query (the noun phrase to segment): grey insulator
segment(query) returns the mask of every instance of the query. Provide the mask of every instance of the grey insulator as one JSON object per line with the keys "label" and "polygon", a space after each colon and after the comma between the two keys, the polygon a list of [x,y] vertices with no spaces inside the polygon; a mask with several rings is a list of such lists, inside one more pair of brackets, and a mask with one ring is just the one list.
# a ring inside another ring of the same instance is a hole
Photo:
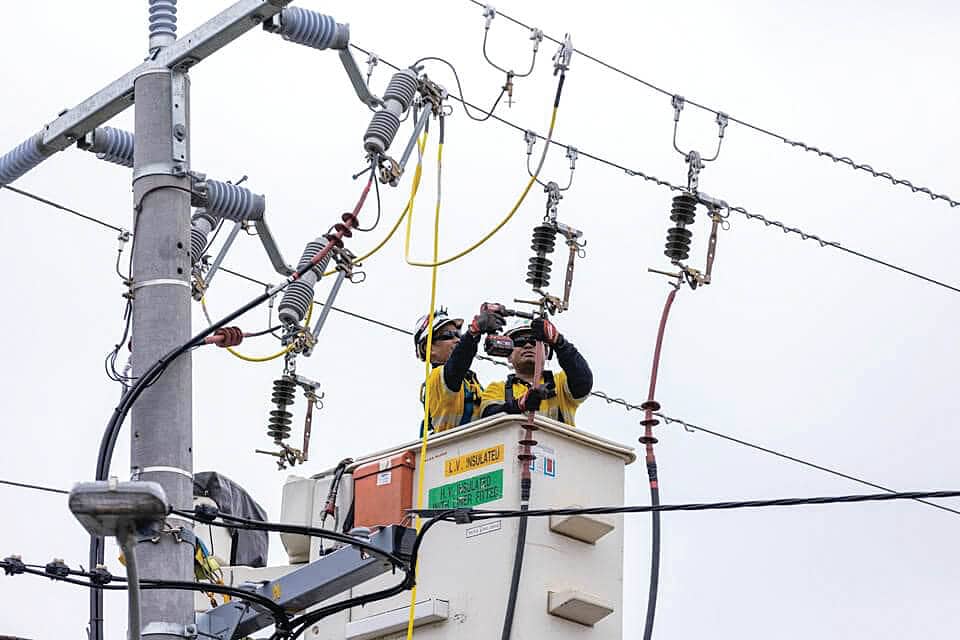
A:
{"label": "grey insulator", "polygon": [[[305,317],[309,306],[313,299],[315,286],[329,262],[330,257],[328,255],[318,264],[308,271],[299,279],[287,286],[278,309],[278,317],[284,324],[299,324]],[[306,267],[327,243],[327,239],[320,237],[307,244],[298,265],[298,270]]]}
{"label": "grey insulator", "polygon": [[99,159],[132,168],[134,159],[134,133],[110,127],[100,127],[95,130],[92,144],[86,149],[96,154]]}
{"label": "grey insulator", "polygon": [[375,113],[364,135],[364,149],[370,154],[382,154],[386,152],[393,140],[399,128],[400,118],[413,101],[418,85],[417,73],[411,69],[405,69],[394,74],[383,95],[383,108]]}
{"label": "grey insulator", "polygon": [[177,20],[177,0],[149,0],[149,32],[151,36],[161,35],[176,38]]}
{"label": "grey insulator", "polygon": [[349,25],[337,24],[333,17],[297,7],[292,7],[283,10],[281,14],[281,24],[280,33],[285,40],[322,50],[327,48],[344,49],[349,41]]}
{"label": "grey insulator", "polygon": [[265,196],[254,193],[243,187],[214,180],[206,180],[206,210],[214,216],[236,221],[262,220],[265,210]]}
{"label": "grey insulator", "polygon": [[207,213],[205,209],[197,209],[191,220],[191,234],[190,238],[191,254],[191,262],[195,265],[201,258],[207,245],[207,238],[216,225],[216,219]]}
{"label": "grey insulator", "polygon": [[392,77],[383,95],[383,101],[395,100],[401,103],[402,110],[405,111],[411,104],[416,93],[418,85],[418,78],[416,72],[408,68],[395,73]]}
{"label": "grey insulator", "polygon": [[42,145],[42,133],[37,133],[0,158],[0,185],[10,184],[37,166],[55,151],[47,149]]}

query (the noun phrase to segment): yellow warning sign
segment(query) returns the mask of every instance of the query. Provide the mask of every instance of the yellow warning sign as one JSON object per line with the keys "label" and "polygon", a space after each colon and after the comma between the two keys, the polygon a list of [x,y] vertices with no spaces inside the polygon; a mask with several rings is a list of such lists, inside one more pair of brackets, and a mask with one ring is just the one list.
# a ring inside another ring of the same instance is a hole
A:
{"label": "yellow warning sign", "polygon": [[494,464],[502,463],[504,459],[504,445],[500,444],[495,446],[472,452],[456,457],[448,459],[444,461],[444,473],[447,477],[470,471]]}

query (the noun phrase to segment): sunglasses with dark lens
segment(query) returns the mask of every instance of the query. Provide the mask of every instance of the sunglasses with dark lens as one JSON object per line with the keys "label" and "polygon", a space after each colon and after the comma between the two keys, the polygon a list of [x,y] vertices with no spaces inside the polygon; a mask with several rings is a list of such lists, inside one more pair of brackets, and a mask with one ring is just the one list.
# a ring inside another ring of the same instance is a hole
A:
{"label": "sunglasses with dark lens", "polygon": [[448,331],[441,333],[435,334],[433,338],[434,341],[445,341],[454,339],[462,337],[460,333],[456,331]]}
{"label": "sunglasses with dark lens", "polygon": [[522,336],[513,339],[513,344],[515,348],[521,348],[527,346],[532,346],[536,344],[536,339],[532,336]]}

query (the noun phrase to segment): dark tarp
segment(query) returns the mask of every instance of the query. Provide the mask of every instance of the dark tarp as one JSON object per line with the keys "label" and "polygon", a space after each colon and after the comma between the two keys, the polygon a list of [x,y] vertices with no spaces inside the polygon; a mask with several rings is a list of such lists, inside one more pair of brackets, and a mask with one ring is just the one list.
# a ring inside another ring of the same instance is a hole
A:
{"label": "dark tarp", "polygon": [[[215,472],[200,472],[194,474],[194,495],[211,498],[222,513],[259,521],[267,521],[266,512],[242,487],[223,475]],[[227,528],[233,540],[233,547],[229,564],[233,566],[241,566],[262,567],[266,566],[268,551],[268,533],[264,531],[242,530]]]}

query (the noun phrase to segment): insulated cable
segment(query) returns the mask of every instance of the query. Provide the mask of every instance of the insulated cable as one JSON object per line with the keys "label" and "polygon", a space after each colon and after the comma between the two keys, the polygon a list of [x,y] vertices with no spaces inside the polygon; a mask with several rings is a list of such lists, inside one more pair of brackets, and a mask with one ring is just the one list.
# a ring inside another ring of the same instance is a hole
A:
{"label": "insulated cable", "polygon": [[[898,178],[885,171],[876,170],[869,164],[857,163],[847,156],[841,156],[800,141],[793,140],[783,135],[732,116],[716,109],[684,97],[685,103],[719,116],[723,115],[730,121],[776,139],[791,146],[815,153],[819,156],[828,158],[835,163],[845,164],[856,170],[860,170],[870,174],[875,178],[885,179],[895,186],[900,185],[908,187],[912,192],[925,194],[933,200],[941,200],[953,207],[960,206],[960,202],[948,195],[935,193],[929,188],[913,184],[910,180]],[[597,64],[671,98],[678,95],[656,85],[579,49],[573,48],[575,53]],[[532,27],[508,15],[498,11],[499,15],[519,26],[532,31]],[[563,45],[562,41],[544,33],[545,38],[559,45]],[[477,0],[468,0],[479,7],[487,6]]]}
{"label": "insulated cable", "polygon": [[505,226],[510,220],[522,204],[541,171],[545,161],[555,127],[558,108],[565,79],[565,73],[561,72],[559,77],[548,131],[543,151],[536,170],[528,182],[514,205],[503,219],[489,232],[479,240],[456,254],[442,260],[435,259],[431,262],[414,261],[410,259],[409,232],[412,219],[412,210],[408,213],[407,226],[408,233],[405,248],[405,260],[410,266],[423,267],[443,266],[455,261],[467,255],[485,243]]}
{"label": "insulated cable", "polygon": [[[127,414],[145,389],[162,376],[168,366],[181,355],[203,344],[206,337],[269,299],[297,280],[323,260],[355,223],[372,184],[368,181],[351,215],[336,233],[330,235],[325,246],[312,259],[281,282],[200,332],[184,343],[164,355],[131,385],[125,391],[109,420],[100,443],[95,480],[106,480],[109,475],[110,466],[118,435]],[[91,635],[95,638],[102,638],[102,594],[96,592],[91,594]],[[92,568],[103,563],[104,550],[102,537],[91,536],[89,564]]]}
{"label": "insulated cable", "polygon": [[[417,504],[418,508],[422,508],[424,499],[426,456],[431,420],[430,412],[431,390],[429,380],[432,369],[432,351],[437,288],[438,264],[433,264],[431,268],[431,287],[427,325],[428,329],[425,350],[424,414],[419,455]],[[442,153],[445,140],[445,117],[442,111],[438,114],[439,124],[437,159],[437,194],[435,210],[433,246],[433,262],[436,263],[439,250],[439,228],[441,207],[442,169]],[[406,640],[413,639],[416,604],[418,563],[412,560],[410,570],[412,579],[411,594],[406,631]],[[410,229],[412,220],[413,204],[415,193],[411,193],[408,209],[406,233],[406,243],[409,248]],[[422,157],[426,140],[426,131],[422,141],[418,140],[418,174],[422,163]],[[414,520],[414,527],[419,535],[421,531],[421,519],[417,516]]]}
{"label": "insulated cable", "polygon": [[[641,423],[644,427],[644,435],[639,441],[645,445],[646,462],[652,506],[657,508],[660,504],[658,474],[658,469],[653,446],[657,442],[651,428],[660,422],[653,418],[653,412],[661,407],[655,398],[662,347],[668,315],[680,286],[678,282],[673,285],[665,303],[660,319],[653,358],[647,400],[642,406],[645,411],[645,418]],[[661,524],[659,511],[652,511],[651,559],[647,607],[643,639],[651,640],[656,609],[659,583]]]}
{"label": "insulated cable", "polygon": [[[745,216],[748,220],[761,222],[767,227],[779,229],[785,233],[798,235],[802,239],[817,242],[821,248],[828,247],[868,261],[878,265],[950,290],[960,294],[960,288],[945,282],[862,252],[848,248],[838,242],[823,240],[820,236],[757,213],[751,212],[740,206],[731,206],[729,211]],[[604,165],[618,170],[632,177],[638,177],[644,180],[677,192],[685,192],[687,188],[675,185],[668,181],[646,172],[631,168],[601,156],[587,152],[577,147],[578,154]],[[530,130],[493,113],[491,118],[522,133],[526,133]],[[547,146],[551,144],[566,149],[571,145],[554,140],[547,140]],[[465,105],[478,110],[481,108],[470,102],[451,95],[452,99],[459,100]],[[400,68],[384,59],[379,59],[387,65],[399,71]],[[546,140],[542,135],[534,133],[535,138]],[[361,51],[366,51],[352,43],[350,46]]]}
{"label": "insulated cable", "polygon": [[[265,356],[249,356],[241,353],[232,347],[226,347],[227,351],[234,356],[244,361],[254,363],[259,363],[271,361],[283,356],[293,350],[296,346],[296,342],[292,341],[279,351],[273,354]],[[308,329],[311,320],[314,307],[313,301],[311,299],[304,322],[304,326]],[[209,325],[213,322],[206,307],[205,294],[200,301],[202,311]],[[244,333],[244,337],[253,337],[257,335],[263,335],[267,333],[271,333],[274,329],[271,328],[264,331],[258,332],[252,334]]]}
{"label": "insulated cable", "polygon": [[[524,511],[515,510],[459,509],[443,519],[455,518],[458,525],[475,521],[502,518],[544,517],[554,515],[605,515],[637,513],[688,511],[731,510],[780,506],[789,506],[876,502],[938,498],[960,498],[960,490],[937,490],[935,491],[923,491],[798,498],[786,498],[706,503],[689,503],[652,506],[617,506],[551,509],[539,509]],[[439,517],[436,509],[411,509],[410,513],[424,517]]]}
{"label": "insulated cable", "polygon": [[[868,486],[891,492],[896,491],[878,484],[828,468],[806,460],[773,450],[754,443],[727,435],[712,429],[661,413],[654,413],[668,423],[676,422],[689,430],[699,431],[776,456]],[[83,219],[89,220],[109,229],[118,230],[122,228],[87,214],[83,214],[63,205],[58,204],[35,194],[18,189],[6,187],[12,191],[63,211],[76,214]],[[330,306],[334,311],[409,336],[413,334],[408,329],[338,307]],[[671,184],[654,177],[631,170],[603,158],[578,150],[580,153],[598,162],[667,187],[674,188]],[[608,404],[618,405],[627,410],[640,410],[640,405],[628,401],[622,398],[616,397],[596,389],[590,395],[600,398]],[[220,269],[235,277],[269,289],[271,284],[225,267]],[[959,292],[960,290],[922,275],[903,270],[906,273]],[[919,499],[915,500],[924,504],[960,515],[960,511]],[[502,366],[507,366],[502,361],[479,354],[477,358]],[[406,209],[392,229],[391,234],[396,230],[406,214]],[[523,131],[517,124],[501,119],[504,124]],[[18,483],[0,480],[0,483],[19,487]],[[900,271],[900,267],[881,262],[880,263]],[[389,235],[376,249],[381,247],[390,239]],[[778,226],[780,224],[762,219],[766,223]],[[26,488],[45,489],[26,484]],[[869,260],[878,261],[869,256],[861,256]],[[808,234],[804,238],[815,239],[816,237]],[[322,301],[314,300],[315,304],[324,305]],[[842,248],[838,245],[828,244],[837,248]]]}
{"label": "insulated cable", "polygon": [[[128,589],[127,580],[122,576],[114,576],[105,570],[89,571],[71,569],[65,565],[58,564],[55,571],[33,568],[11,557],[0,560],[0,568],[8,575],[26,574],[39,576],[73,585],[86,587],[98,593],[104,590],[112,590],[119,591]],[[141,590],[178,590],[200,592],[211,592],[221,594],[260,605],[270,612],[277,627],[283,629],[290,629],[290,620],[286,612],[269,598],[242,589],[211,583],[160,580],[145,578],[139,580]],[[67,576],[85,577],[89,580],[81,580]],[[114,581],[125,584],[108,584]]]}

